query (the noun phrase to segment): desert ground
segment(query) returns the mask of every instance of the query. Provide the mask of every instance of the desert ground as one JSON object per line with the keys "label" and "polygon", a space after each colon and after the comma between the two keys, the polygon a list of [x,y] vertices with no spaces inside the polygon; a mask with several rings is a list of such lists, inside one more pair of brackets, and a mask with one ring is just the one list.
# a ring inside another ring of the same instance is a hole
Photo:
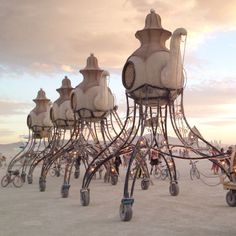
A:
{"label": "desert ground", "polygon": [[[226,203],[225,198],[226,192],[219,182],[219,178],[202,178],[198,180],[191,181],[189,175],[189,162],[184,160],[177,160],[177,167],[180,173],[180,177],[179,182],[180,192],[178,196],[174,197],[169,195],[169,184],[168,180],[159,180],[151,176],[153,183],[148,190],[142,190],[140,184],[140,179],[136,183],[134,196],[135,200],[133,207],[133,219],[129,222],[121,222],[119,215],[119,206],[122,198],[125,170],[122,166],[120,177],[117,185],[113,186],[109,183],[104,183],[103,180],[93,180],[90,186],[91,196],[90,205],[86,207],[80,206],[80,191],[82,178],[76,179],[72,178],[71,184],[70,193],[68,198],[61,198],[60,194],[60,190],[62,183],[62,177],[47,177],[47,188],[45,192],[39,192],[38,181],[40,167],[34,172],[34,182],[30,185],[26,183],[22,187],[18,189],[12,186],[4,188],[0,187],[0,236],[40,236],[44,235],[57,236],[63,235],[70,236],[78,235],[81,236],[109,236],[113,235],[132,236],[156,235],[175,236],[203,235],[210,236],[230,236],[236,235],[236,208],[230,207]],[[199,161],[197,165],[203,174],[210,177],[214,177],[210,170],[211,164],[207,161]],[[0,168],[0,178],[5,174],[6,169]],[[214,186],[207,185],[202,182],[204,181]]]}

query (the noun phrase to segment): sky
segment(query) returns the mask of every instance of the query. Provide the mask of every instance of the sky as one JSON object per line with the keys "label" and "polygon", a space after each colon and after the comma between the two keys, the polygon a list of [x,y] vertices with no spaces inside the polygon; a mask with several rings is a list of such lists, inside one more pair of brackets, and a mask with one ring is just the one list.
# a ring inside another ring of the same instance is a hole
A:
{"label": "sky", "polygon": [[117,103],[121,111],[125,109],[124,90],[121,80],[121,72],[126,60],[139,46],[139,42],[134,36],[136,31],[143,28],[146,15],[153,9],[161,16],[163,28],[172,31],[179,27],[187,28],[188,35],[184,43],[184,66],[187,77],[187,82],[184,92],[184,104],[186,116],[191,126],[196,126],[204,138],[210,141],[216,140],[226,144],[236,144],[236,65],[236,0],[177,0],[173,1],[163,0],[65,0],[0,0],[0,139],[1,144],[20,141],[22,135],[28,133],[26,118],[35,105],[32,100],[37,96],[37,92],[41,87],[46,92],[46,96],[53,102],[58,98],[57,88],[61,87],[61,82],[65,75],[69,77],[74,88],[83,80],[79,70],[85,67],[87,58],[92,52],[98,58],[99,66],[110,72],[109,85],[116,97]]}

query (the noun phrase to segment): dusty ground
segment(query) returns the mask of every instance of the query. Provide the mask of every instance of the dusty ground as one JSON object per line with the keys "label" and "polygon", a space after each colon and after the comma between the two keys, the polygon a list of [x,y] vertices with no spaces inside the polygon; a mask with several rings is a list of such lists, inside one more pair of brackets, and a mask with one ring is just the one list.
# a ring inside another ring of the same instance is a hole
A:
{"label": "dusty ground", "polygon": [[[91,202],[89,206],[85,207],[80,205],[80,196],[79,192],[81,184],[81,179],[72,181],[69,198],[63,200],[60,196],[60,189],[63,179],[54,177],[48,177],[46,192],[39,192],[38,185],[38,171],[34,176],[34,182],[31,186],[26,183],[22,188],[17,189],[12,186],[5,188],[0,188],[0,236],[40,236],[44,235],[57,236],[63,235],[70,236],[76,235],[81,236],[85,235],[87,236],[100,235],[104,236],[119,235],[142,236],[163,235],[167,236],[171,235],[188,236],[200,235],[225,236],[236,235],[236,208],[228,207],[225,200],[226,191],[223,190],[222,185],[210,187],[202,183],[202,181],[191,181],[189,177],[189,165],[187,161],[176,162],[181,174],[179,182],[180,194],[176,197],[170,196],[168,191],[169,185],[168,181],[157,180],[152,177],[154,185],[145,191],[141,189],[140,182],[137,182],[135,192],[135,202],[133,206],[133,219],[129,222],[121,222],[119,216],[119,206],[123,190],[124,172],[123,170],[117,186],[106,184],[99,180],[93,181],[91,185]],[[203,172],[210,175],[210,165],[203,161],[198,165]],[[217,183],[218,179],[206,179],[206,182]],[[0,169],[0,178],[5,174],[5,169]]]}

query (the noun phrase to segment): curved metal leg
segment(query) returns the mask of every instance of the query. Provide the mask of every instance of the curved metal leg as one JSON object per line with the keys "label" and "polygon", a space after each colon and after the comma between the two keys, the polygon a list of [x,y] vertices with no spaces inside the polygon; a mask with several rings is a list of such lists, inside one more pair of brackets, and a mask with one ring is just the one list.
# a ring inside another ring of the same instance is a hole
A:
{"label": "curved metal leg", "polygon": [[61,188],[61,194],[62,198],[67,198],[69,196],[69,192],[70,184],[64,183]]}

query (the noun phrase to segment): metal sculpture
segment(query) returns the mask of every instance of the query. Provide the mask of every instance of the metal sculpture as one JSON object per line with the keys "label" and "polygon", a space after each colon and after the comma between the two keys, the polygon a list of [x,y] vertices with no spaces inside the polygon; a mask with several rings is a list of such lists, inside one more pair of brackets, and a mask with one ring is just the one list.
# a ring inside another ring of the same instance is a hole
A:
{"label": "metal sculpture", "polygon": [[[119,128],[121,126],[121,122],[116,112],[116,107],[114,104],[114,98],[110,90],[107,85],[107,80],[108,72],[101,69],[98,66],[97,58],[92,54],[88,57],[86,67],[80,71],[84,75],[84,80],[74,90],[67,88],[66,96],[62,99],[61,95],[59,99],[61,106],[58,108],[58,101],[55,102],[51,110],[51,118],[57,130],[53,133],[60,133],[58,129],[62,130],[69,129],[70,131],[69,140],[51,153],[47,158],[43,158],[44,161],[39,182],[40,191],[45,191],[46,187],[46,177],[50,167],[62,157],[66,160],[66,164],[64,180],[61,189],[61,194],[64,198],[69,196],[70,180],[73,166],[75,166],[75,178],[79,177],[80,169],[80,163],[83,162],[85,169],[87,169],[89,173],[94,170],[96,166],[104,157],[100,156],[96,162],[93,162],[94,157],[99,153],[102,148],[108,144],[117,133],[116,129],[113,124],[114,121]],[[106,162],[104,165],[106,171],[105,178],[106,182],[111,176],[111,183],[116,184],[118,179],[117,174],[113,167],[113,163]],[[68,116],[65,116],[65,106],[67,111],[70,111],[70,120],[68,124]],[[64,107],[64,111],[60,109]],[[73,113],[73,120],[71,119]]]}
{"label": "metal sculpture", "polygon": [[[184,82],[183,63],[180,50],[182,37],[187,36],[187,31],[183,28],[176,29],[173,34],[169,31],[162,28],[160,16],[153,10],[147,15],[144,29],[137,31],[135,35],[139,40],[141,45],[127,60],[124,66],[122,74],[122,80],[123,84],[126,89],[127,107],[127,118],[121,131],[111,143],[96,156],[102,155],[109,150],[113,143],[119,143],[115,151],[108,156],[102,163],[110,160],[115,156],[120,155],[129,149],[130,153],[130,161],[127,170],[124,187],[124,192],[120,207],[120,217],[122,221],[129,221],[132,217],[132,206],[134,202],[133,196],[136,178],[138,172],[135,173],[131,184],[129,184],[131,167],[135,160],[145,163],[145,157],[152,152],[158,152],[166,164],[170,179],[169,191],[171,196],[178,196],[179,190],[176,168],[174,158],[191,159],[208,159],[218,165],[226,174],[229,179],[233,179],[231,175],[223,165],[216,158],[226,156],[205,140],[195,128],[191,129],[184,114],[183,98]],[[85,206],[89,205],[90,199],[89,185],[91,178],[85,175],[83,180],[81,192],[81,204]],[[168,136],[171,127],[182,145],[176,145],[171,143]],[[179,148],[188,149],[190,157],[186,157],[174,155],[174,151]],[[198,140],[206,144],[209,150],[216,149],[214,155],[202,150],[198,146]],[[150,179],[147,174],[141,181],[141,185],[143,189],[147,189],[150,183]],[[166,41],[171,37],[169,50],[165,45]],[[145,137],[145,146],[143,141]]]}
{"label": "metal sculpture", "polygon": [[45,190],[46,186],[46,175],[45,170],[47,173],[53,162],[55,165],[54,169],[56,176],[60,176],[62,161],[63,156],[56,156],[60,158],[54,158],[55,155],[61,148],[66,142],[66,132],[69,131],[70,136],[73,128],[74,120],[74,116],[72,111],[69,105],[70,93],[72,89],[70,81],[66,76],[62,81],[62,86],[59,88],[57,90],[60,96],[52,105],[50,112],[50,118],[53,124],[52,137],[48,145],[38,156],[31,165],[28,173],[27,180],[28,178],[28,183],[32,183],[33,172],[36,166],[40,163],[42,163],[42,166],[40,182],[41,190]]}
{"label": "metal sculpture", "polygon": [[30,112],[27,118],[27,125],[29,129],[29,132],[27,144],[15,157],[13,157],[8,166],[7,171],[7,175],[14,174],[16,170],[21,173],[21,177],[23,182],[25,182],[26,171],[27,167],[31,165],[38,156],[47,146],[51,138],[52,124],[49,117],[50,104],[50,100],[46,98],[45,92],[41,88],[38,92],[36,99],[33,100],[36,104],[35,108]]}

